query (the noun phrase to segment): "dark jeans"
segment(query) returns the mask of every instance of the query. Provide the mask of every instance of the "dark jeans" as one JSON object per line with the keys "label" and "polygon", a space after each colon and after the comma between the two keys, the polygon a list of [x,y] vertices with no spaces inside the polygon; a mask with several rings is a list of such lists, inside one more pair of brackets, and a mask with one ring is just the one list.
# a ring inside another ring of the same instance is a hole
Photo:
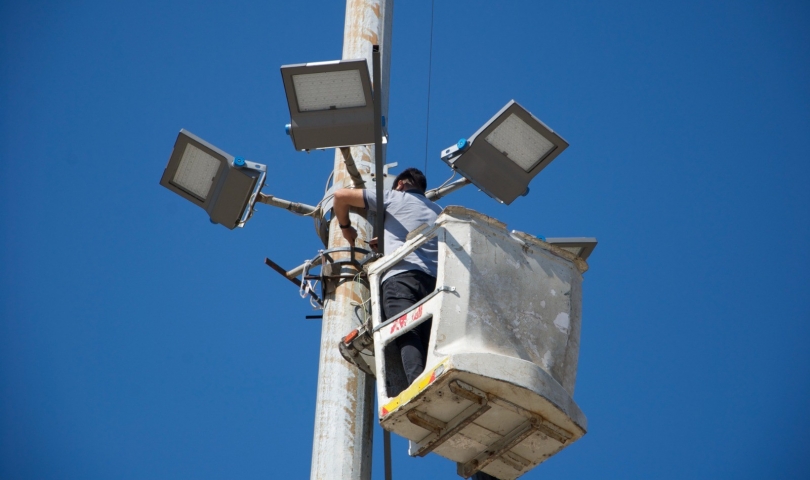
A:
{"label": "dark jeans", "polygon": [[[382,300],[383,314],[387,320],[413,305],[436,289],[436,278],[421,271],[407,271],[390,277],[382,283]],[[432,318],[394,340],[400,351],[400,355],[407,380],[410,384],[422,373],[425,367],[426,355],[432,322]]]}

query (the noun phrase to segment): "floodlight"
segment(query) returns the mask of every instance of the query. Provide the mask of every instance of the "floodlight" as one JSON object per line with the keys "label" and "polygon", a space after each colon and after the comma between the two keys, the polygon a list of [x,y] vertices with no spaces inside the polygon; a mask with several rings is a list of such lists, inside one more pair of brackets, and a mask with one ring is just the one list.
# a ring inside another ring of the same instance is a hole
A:
{"label": "floodlight", "polygon": [[205,210],[209,215],[212,223],[219,223],[231,229],[244,226],[250,216],[258,193],[264,183],[267,169],[265,165],[247,161],[241,157],[234,157],[185,130],[181,130],[178,136],[167,166],[161,179],[160,184]]}
{"label": "floodlight", "polygon": [[287,132],[290,136],[296,150],[305,150],[341,147],[375,143],[374,132],[374,105],[369,70],[366,60],[358,59],[288,65],[282,66],[281,71],[292,122],[287,127]]}
{"label": "floodlight", "polygon": [[546,238],[545,241],[550,244],[552,244],[572,253],[584,260],[586,260],[596,247],[597,243],[596,238],[584,237],[573,237],[569,238]]}
{"label": "floodlight", "polygon": [[515,101],[511,101],[469,138],[459,140],[457,144],[442,151],[441,158],[452,168],[457,171],[490,196],[503,203],[509,204],[520,195],[528,194],[528,185],[532,179],[567,147],[568,143]]}

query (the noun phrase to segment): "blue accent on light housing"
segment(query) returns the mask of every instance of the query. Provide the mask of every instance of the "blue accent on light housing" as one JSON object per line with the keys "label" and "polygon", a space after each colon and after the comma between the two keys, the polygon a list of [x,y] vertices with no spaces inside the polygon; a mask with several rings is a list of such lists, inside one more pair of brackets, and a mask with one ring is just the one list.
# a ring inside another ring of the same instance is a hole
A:
{"label": "blue accent on light housing", "polygon": [[457,145],[456,145],[459,150],[463,150],[467,148],[469,145],[469,143],[467,139],[465,138],[461,138],[457,143]]}
{"label": "blue accent on light housing", "polygon": [[541,235],[537,235],[537,239],[538,238],[543,241],[545,242],[546,241],[546,237]]}
{"label": "blue accent on light housing", "polygon": [[285,127],[285,133],[289,136],[291,133],[291,124],[286,124]]}
{"label": "blue accent on light housing", "polygon": [[245,165],[245,159],[242,157],[235,157],[234,161],[234,165],[240,167],[246,166]]}
{"label": "blue accent on light housing", "polygon": [[525,192],[520,195],[526,197],[530,192],[530,188],[528,187],[527,187]]}

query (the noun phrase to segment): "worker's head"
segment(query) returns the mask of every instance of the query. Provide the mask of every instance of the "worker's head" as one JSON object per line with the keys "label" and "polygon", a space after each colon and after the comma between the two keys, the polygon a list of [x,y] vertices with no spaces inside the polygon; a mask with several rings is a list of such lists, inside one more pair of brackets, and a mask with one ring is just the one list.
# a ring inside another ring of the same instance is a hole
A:
{"label": "worker's head", "polygon": [[398,174],[394,180],[393,186],[395,190],[403,191],[415,189],[425,194],[427,184],[425,175],[418,168],[409,168]]}

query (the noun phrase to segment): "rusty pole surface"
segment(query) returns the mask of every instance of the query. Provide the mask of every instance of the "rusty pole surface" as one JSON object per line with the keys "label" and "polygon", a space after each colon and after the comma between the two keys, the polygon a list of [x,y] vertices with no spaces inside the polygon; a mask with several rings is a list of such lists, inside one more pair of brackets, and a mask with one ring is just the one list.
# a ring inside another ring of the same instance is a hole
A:
{"label": "rusty pole surface", "polygon": [[[365,282],[342,278],[339,284],[327,293],[322,326],[311,472],[311,480],[369,480],[371,476],[372,437],[374,417],[374,379],[344,360],[339,352],[338,345],[340,339],[360,324],[359,309],[355,306],[368,300],[369,292]],[[342,59],[365,58],[371,71],[372,45],[380,45],[382,65],[382,112],[387,118],[393,0],[347,0]],[[335,149],[334,185],[349,187],[355,184],[346,166],[343,149]],[[372,228],[365,218],[352,211],[350,218],[358,233],[357,247],[367,248]],[[374,146],[350,148],[351,164],[358,163],[361,169],[373,164]],[[332,219],[327,247],[332,248],[346,246],[336,219]],[[353,273],[352,267],[344,267],[345,273]]]}

